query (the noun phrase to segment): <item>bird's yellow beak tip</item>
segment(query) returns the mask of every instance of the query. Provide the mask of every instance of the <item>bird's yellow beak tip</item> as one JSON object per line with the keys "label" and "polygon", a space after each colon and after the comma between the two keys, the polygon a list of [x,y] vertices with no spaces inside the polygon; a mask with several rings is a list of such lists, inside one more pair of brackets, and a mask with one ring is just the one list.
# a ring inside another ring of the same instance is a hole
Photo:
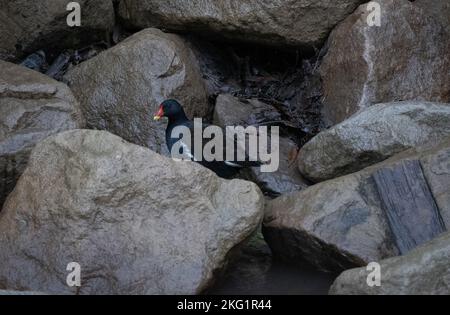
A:
{"label": "bird's yellow beak tip", "polygon": [[162,118],[159,116],[154,116],[153,120],[156,121],[158,121]]}

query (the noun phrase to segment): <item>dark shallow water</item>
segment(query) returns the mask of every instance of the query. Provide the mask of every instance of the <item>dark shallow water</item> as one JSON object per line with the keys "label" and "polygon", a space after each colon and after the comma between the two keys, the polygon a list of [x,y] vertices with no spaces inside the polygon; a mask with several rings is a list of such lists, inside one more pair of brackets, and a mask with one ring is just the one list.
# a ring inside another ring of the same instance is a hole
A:
{"label": "dark shallow water", "polygon": [[243,284],[237,279],[231,277],[227,277],[221,280],[208,294],[215,295],[281,295],[326,295],[336,276],[336,275],[321,272],[316,270],[312,267],[305,264],[301,266],[294,266],[280,262],[274,262],[265,277],[264,281],[255,281],[253,285]]}
{"label": "dark shallow water", "polygon": [[215,295],[324,295],[328,294],[329,288],[338,275],[319,271],[306,262],[291,264],[274,259],[269,248],[263,239],[262,235],[256,235],[248,244],[244,246],[240,252],[230,264],[225,274],[217,280],[216,284],[206,292],[206,294]]}

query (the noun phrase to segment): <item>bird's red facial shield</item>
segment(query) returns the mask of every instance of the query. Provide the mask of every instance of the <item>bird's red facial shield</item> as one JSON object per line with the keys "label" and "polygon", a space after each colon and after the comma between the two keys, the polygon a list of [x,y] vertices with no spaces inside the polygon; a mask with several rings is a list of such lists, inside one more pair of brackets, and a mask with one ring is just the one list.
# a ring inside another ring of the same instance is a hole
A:
{"label": "bird's red facial shield", "polygon": [[156,121],[160,120],[164,115],[163,105],[160,105],[158,112],[155,114],[154,119]]}

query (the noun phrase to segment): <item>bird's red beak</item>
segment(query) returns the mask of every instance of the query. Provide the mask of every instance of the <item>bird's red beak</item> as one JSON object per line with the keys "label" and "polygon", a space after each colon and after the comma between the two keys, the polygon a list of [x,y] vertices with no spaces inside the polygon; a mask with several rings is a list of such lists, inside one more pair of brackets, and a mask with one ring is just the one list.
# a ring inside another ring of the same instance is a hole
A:
{"label": "bird's red beak", "polygon": [[164,116],[164,112],[163,107],[161,104],[157,113],[156,113],[154,117],[154,121],[158,121],[159,120]]}

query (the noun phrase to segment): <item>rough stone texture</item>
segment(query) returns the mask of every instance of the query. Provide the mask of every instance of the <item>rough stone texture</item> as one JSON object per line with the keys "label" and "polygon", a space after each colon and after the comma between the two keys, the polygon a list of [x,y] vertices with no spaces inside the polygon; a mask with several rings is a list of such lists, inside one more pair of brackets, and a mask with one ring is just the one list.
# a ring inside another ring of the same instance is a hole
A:
{"label": "rough stone texture", "polygon": [[[291,140],[285,137],[280,137],[279,148],[273,148],[273,150],[279,150],[280,165],[277,171],[272,173],[267,173],[261,172],[260,167],[255,167],[251,169],[249,176],[261,186],[265,190],[274,195],[298,191],[309,186],[307,181],[300,174],[296,166],[295,159],[299,147]],[[280,113],[276,111],[274,107],[254,99],[244,100],[239,99],[227,94],[220,94],[217,99],[214,115],[214,123],[220,126],[242,126],[257,125],[257,123],[278,121],[282,118]]]}
{"label": "rough stone texture", "polygon": [[157,152],[167,152],[165,141],[165,122],[153,122],[153,115],[161,103],[168,98],[174,98],[181,102],[189,117],[202,117],[208,112],[208,103],[204,83],[199,72],[197,62],[193,56],[192,52],[181,38],[172,34],[167,34],[155,29],[147,29],[136,34],[96,57],[77,66],[66,75],[69,85],[80,102],[89,127],[94,129],[107,130],[133,143],[149,147]]}
{"label": "rough stone texture", "polygon": [[398,251],[389,232],[389,227],[381,209],[380,203],[376,196],[376,190],[369,178],[358,175],[351,175],[315,185],[300,192],[289,195],[284,195],[267,203],[263,232],[266,239],[275,255],[291,262],[300,261],[305,259],[322,270],[335,272],[358,266],[362,266],[369,262],[397,255]]}
{"label": "rough stone texture", "polygon": [[450,138],[443,142],[443,143],[426,154],[421,154],[420,163],[421,161],[422,168],[427,181],[445,224],[447,230],[450,230],[450,155]]}
{"label": "rough stone texture", "polygon": [[[62,133],[44,140],[34,148],[28,166],[0,215],[0,288],[27,290],[66,294],[194,294],[202,292],[211,282],[215,271],[223,266],[229,251],[252,234],[261,222],[264,202],[263,196],[255,184],[240,180],[227,181],[219,178],[212,172],[192,162],[176,162],[145,148],[131,144],[105,131],[76,130]],[[81,288],[69,288],[66,283],[66,265],[72,261],[81,264]]]}
{"label": "rough stone texture", "polygon": [[381,268],[381,286],[368,287],[366,280],[370,272],[363,268],[355,269],[346,271],[337,278],[330,290],[330,294],[339,295],[349,294],[356,295],[446,295],[450,294],[450,232],[415,250],[404,256],[387,259],[380,262]]}
{"label": "rough stone texture", "polygon": [[423,173],[421,163],[417,160],[406,160],[391,167],[387,167],[377,170],[373,175],[382,205],[382,207],[387,218],[398,249],[402,255],[419,246],[426,243],[447,231],[431,191]]}
{"label": "rough stone texture", "polygon": [[428,0],[415,0],[414,4],[423,9],[425,13],[430,15],[438,20],[446,29],[447,33],[450,33],[450,2],[445,0],[444,1]]}
{"label": "rough stone texture", "polygon": [[190,1],[168,0],[121,0],[119,11],[120,16],[133,26],[142,28],[153,27],[185,32],[196,32],[208,35],[220,36],[229,39],[234,39],[275,45],[310,46],[318,46],[325,41],[331,29],[356,9],[363,0],[338,0],[334,1],[322,0],[305,0],[301,1],[283,0],[250,0],[246,1],[236,0],[198,0]]}
{"label": "rough stone texture", "polygon": [[253,235],[245,242],[241,246],[237,247],[229,262],[225,273],[218,279],[213,287],[205,293],[213,295],[242,294],[250,292],[254,292],[264,287],[268,281],[268,277],[272,264],[272,257],[270,249],[264,239],[259,228],[258,232]]}
{"label": "rough stone texture", "polygon": [[85,0],[77,1],[81,7],[81,27],[68,27],[67,22],[67,16],[70,12],[65,9],[70,0],[43,0],[39,1],[17,0],[0,0],[0,59],[10,60],[35,50],[44,48],[67,47],[73,48],[75,46],[106,38],[106,33],[112,30],[115,18],[112,0],[99,0],[93,1]]}
{"label": "rough stone texture", "polygon": [[298,162],[299,168],[303,175],[315,182],[326,180],[354,172],[386,159],[395,154],[416,146],[428,143],[436,143],[442,140],[446,135],[450,135],[450,104],[444,104],[424,102],[397,102],[393,103],[378,104],[364,110],[345,121],[319,134],[303,147],[300,151]]}
{"label": "rough stone texture", "polygon": [[220,126],[249,125],[254,125],[262,122],[271,121],[276,121],[281,119],[281,114],[272,106],[255,99],[240,99],[228,94],[221,94],[217,97],[214,115],[214,123]]}
{"label": "rough stone texture", "polygon": [[300,192],[284,196],[267,203],[263,233],[273,251],[279,256],[292,262],[306,259],[323,270],[340,271],[354,267],[363,266],[371,262],[395,256],[399,254],[386,219],[373,177],[374,173],[381,169],[396,166],[406,160],[419,160],[432,194],[435,199],[441,215],[446,226],[450,228],[450,138],[436,146],[431,144],[405,151],[381,163],[374,165],[359,172],[317,184]]}
{"label": "rough stone texture", "polygon": [[278,148],[273,148],[273,150],[278,150],[279,154],[279,167],[277,171],[273,172],[262,172],[260,167],[255,167],[251,168],[252,177],[250,177],[262,186],[269,194],[278,195],[299,191],[310,186],[310,182],[305,179],[300,173],[297,168],[295,158],[297,154],[298,150],[297,144],[288,138],[280,136]]}
{"label": "rough stone texture", "polygon": [[364,4],[336,28],[330,36],[328,52],[323,61],[321,68],[325,98],[324,103],[325,116],[332,123],[339,123],[359,110],[378,103],[406,100],[421,100],[437,102],[450,102],[450,54],[450,36],[445,32],[441,23],[407,0],[380,0],[381,10],[381,27],[369,26],[367,22],[367,6]]}
{"label": "rough stone texture", "polygon": [[0,209],[7,196],[12,190],[25,167],[31,150],[36,143],[51,135],[66,130],[80,128],[84,125],[78,104],[70,90],[67,86],[37,72],[6,62],[0,61]]}

